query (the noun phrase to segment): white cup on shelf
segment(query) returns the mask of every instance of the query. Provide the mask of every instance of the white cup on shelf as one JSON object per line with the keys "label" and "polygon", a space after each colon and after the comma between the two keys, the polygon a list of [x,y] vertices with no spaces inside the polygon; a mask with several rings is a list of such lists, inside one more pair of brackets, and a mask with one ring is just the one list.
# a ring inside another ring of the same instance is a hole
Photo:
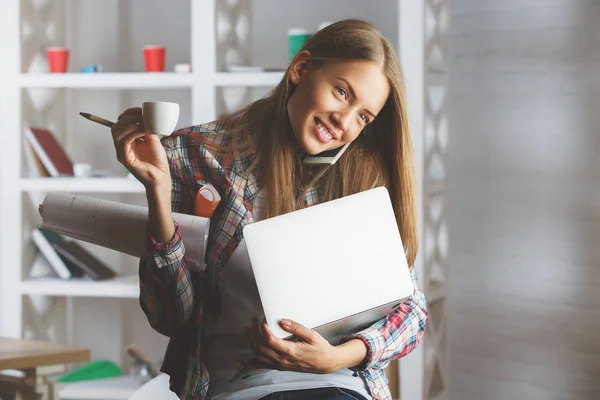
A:
{"label": "white cup on shelf", "polygon": [[167,136],[173,133],[178,121],[180,109],[179,104],[170,102],[144,102],[142,106],[142,115],[144,124],[147,130],[156,135]]}
{"label": "white cup on shelf", "polygon": [[73,164],[73,172],[75,177],[80,178],[88,178],[92,176],[92,168],[91,164],[85,163],[77,163]]}

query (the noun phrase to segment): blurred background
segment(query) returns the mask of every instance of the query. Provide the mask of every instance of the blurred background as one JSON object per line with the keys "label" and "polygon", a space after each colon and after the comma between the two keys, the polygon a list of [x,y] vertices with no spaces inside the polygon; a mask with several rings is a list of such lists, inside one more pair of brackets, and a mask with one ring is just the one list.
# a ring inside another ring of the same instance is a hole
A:
{"label": "blurred background", "polygon": [[448,173],[450,252],[447,266],[449,285],[448,321],[450,337],[449,373],[452,397],[458,399],[594,399],[600,397],[600,298],[598,294],[600,254],[597,242],[600,237],[600,120],[600,51],[597,45],[600,41],[600,2],[575,0],[503,1],[452,0],[451,8],[449,127]]}
{"label": "blurred background", "polygon": [[[416,266],[429,303],[430,319],[422,346],[388,370],[394,399],[600,399],[600,259],[600,157],[600,0],[343,0],[288,2],[273,0],[172,0],[0,0],[0,131],[4,149],[0,162],[0,337],[63,345],[60,351],[79,356],[60,359],[55,369],[37,370],[37,391],[48,390],[43,376],[62,376],[83,365],[112,368],[113,398],[126,398],[148,378],[148,367],[124,350],[134,343],[152,367],[159,367],[167,341],[149,326],[138,304],[137,259],[81,241],[80,246],[119,275],[104,281],[59,274],[34,233],[41,223],[36,207],[48,192],[59,190],[144,206],[143,188],[116,162],[107,129],[77,116],[81,110],[114,120],[124,109],[157,100],[179,102],[181,109],[178,127],[205,122],[261,97],[279,82],[290,57],[290,29],[301,29],[311,34],[325,24],[352,16],[370,21],[393,43],[404,65],[416,162],[419,173],[421,249]],[[38,161],[26,128],[37,127],[49,130],[73,163],[88,165],[85,176],[55,177]],[[151,44],[166,49],[162,71],[149,73],[143,48]],[[20,342],[0,341],[0,370],[10,370],[7,376],[23,378],[22,365],[1,361]],[[55,390],[60,398],[77,400],[98,392],[98,386],[63,386]],[[65,73],[50,73],[50,46],[70,51]],[[0,399],[11,398],[16,384],[0,380]]]}

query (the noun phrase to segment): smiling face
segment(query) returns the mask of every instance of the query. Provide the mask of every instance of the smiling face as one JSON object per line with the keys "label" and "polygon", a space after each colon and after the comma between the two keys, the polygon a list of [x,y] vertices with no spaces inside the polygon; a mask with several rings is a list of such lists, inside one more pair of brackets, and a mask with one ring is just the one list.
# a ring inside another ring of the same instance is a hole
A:
{"label": "smiling face", "polygon": [[317,68],[312,67],[310,53],[303,51],[296,56],[289,71],[289,79],[296,87],[288,102],[287,107],[290,123],[299,146],[310,155],[337,148],[356,139],[365,126],[373,121],[383,107],[389,95],[390,87],[382,68],[370,61],[333,61]]}

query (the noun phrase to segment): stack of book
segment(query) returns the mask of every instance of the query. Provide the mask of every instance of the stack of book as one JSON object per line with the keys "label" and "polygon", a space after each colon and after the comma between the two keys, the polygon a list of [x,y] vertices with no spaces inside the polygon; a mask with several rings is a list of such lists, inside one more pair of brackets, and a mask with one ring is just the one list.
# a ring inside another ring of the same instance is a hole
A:
{"label": "stack of book", "polygon": [[32,239],[42,254],[35,259],[32,269],[31,277],[36,277],[39,271],[48,270],[46,264],[50,266],[61,279],[80,278],[90,278],[93,280],[102,280],[111,279],[117,276],[117,273],[75,241],[68,240],[60,234],[40,227],[32,230]]}

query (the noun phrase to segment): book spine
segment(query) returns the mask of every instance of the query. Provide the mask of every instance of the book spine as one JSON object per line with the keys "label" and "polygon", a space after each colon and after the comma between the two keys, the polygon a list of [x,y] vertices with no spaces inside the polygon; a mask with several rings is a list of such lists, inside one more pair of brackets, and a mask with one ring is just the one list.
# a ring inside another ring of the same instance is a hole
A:
{"label": "book spine", "polygon": [[69,270],[53,247],[44,236],[37,228],[32,231],[32,239],[49,263],[59,276],[60,278],[64,279],[68,279],[72,276]]}
{"label": "book spine", "polygon": [[84,274],[88,276],[94,280],[100,280],[101,278],[98,273],[97,273],[85,263],[73,254],[66,249],[62,247],[55,245],[54,248],[57,253],[66,260],[67,260],[76,266],[80,269],[84,271]]}
{"label": "book spine", "polygon": [[58,171],[52,162],[50,158],[46,153],[33,134],[30,130],[26,130],[26,137],[37,154],[41,161],[44,166],[52,178],[53,177],[58,177],[59,173]]}
{"label": "book spine", "polygon": [[35,178],[40,177],[39,171],[36,165],[33,153],[34,151],[30,143],[25,143],[24,148],[24,154],[26,163],[25,164],[25,171],[28,177],[32,177]]}

